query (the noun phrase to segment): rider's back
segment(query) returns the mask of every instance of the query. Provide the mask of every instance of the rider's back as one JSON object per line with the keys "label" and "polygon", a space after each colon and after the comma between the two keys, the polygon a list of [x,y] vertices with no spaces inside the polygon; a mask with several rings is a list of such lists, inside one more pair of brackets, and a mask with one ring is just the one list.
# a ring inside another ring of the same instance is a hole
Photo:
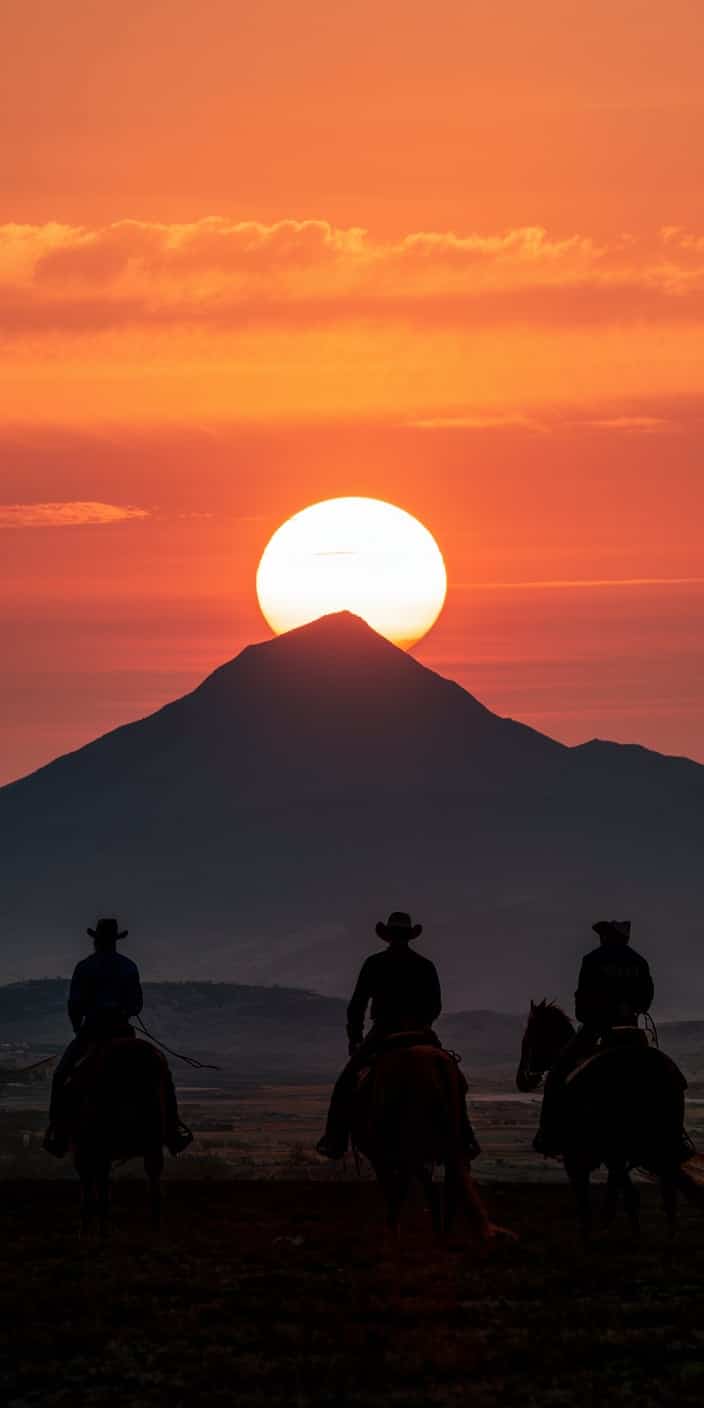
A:
{"label": "rider's back", "polygon": [[363,964],[354,994],[348,1009],[348,1025],[351,1035],[361,1034],[361,1026],[366,1006],[370,1001],[372,1024],[381,1032],[392,1032],[408,1025],[422,1027],[433,1025],[441,1010],[441,993],[437,972],[432,961],[405,945],[393,945],[384,951],[373,954]]}
{"label": "rider's back", "polygon": [[575,1013],[578,1021],[590,1027],[604,1028],[635,1020],[638,1014],[647,1011],[651,1005],[654,993],[652,978],[647,960],[626,943],[603,943],[583,958],[575,1000]]}
{"label": "rider's back", "polygon": [[69,999],[69,1013],[74,1029],[78,1030],[82,1023],[91,1023],[112,1015],[126,1019],[139,1013],[142,1008],[142,995],[139,972],[135,963],[123,954],[112,950],[95,952],[79,962],[74,970]]}

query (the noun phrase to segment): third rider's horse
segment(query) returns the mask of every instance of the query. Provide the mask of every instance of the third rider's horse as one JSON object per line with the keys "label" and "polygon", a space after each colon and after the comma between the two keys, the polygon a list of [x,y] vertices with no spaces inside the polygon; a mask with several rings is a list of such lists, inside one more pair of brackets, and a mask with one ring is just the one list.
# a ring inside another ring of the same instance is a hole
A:
{"label": "third rider's horse", "polygon": [[[638,1193],[630,1178],[631,1169],[640,1168],[659,1178],[670,1232],[674,1232],[677,1189],[700,1201],[700,1194],[689,1175],[682,1171],[685,1079],[671,1060],[657,1049],[649,1045],[644,1034],[635,1028],[617,1030],[587,1059],[582,1061],[567,1077],[559,1095],[564,1166],[575,1191],[582,1232],[588,1238],[591,1228],[589,1188],[590,1174],[602,1165],[607,1168],[608,1182],[603,1218],[609,1222],[615,1213],[618,1197],[622,1193],[634,1232],[638,1226]],[[561,1008],[544,1001],[531,1005],[515,1082],[521,1092],[536,1090],[575,1030]]]}

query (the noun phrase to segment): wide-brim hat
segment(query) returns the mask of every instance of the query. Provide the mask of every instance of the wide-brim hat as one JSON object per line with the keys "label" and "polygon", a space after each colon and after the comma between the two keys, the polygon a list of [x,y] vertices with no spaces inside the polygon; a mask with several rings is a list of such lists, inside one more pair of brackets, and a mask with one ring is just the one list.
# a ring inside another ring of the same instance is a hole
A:
{"label": "wide-brim hat", "polygon": [[391,912],[387,922],[379,921],[376,925],[376,932],[379,937],[388,942],[394,939],[402,939],[408,941],[416,939],[421,933],[423,928],[422,924],[413,924],[410,915],[404,912]]}
{"label": "wide-brim hat", "polygon": [[87,928],[87,934],[95,940],[103,939],[111,941],[117,941],[125,938],[128,934],[128,930],[120,931],[116,918],[100,918],[96,923],[95,929]]}
{"label": "wide-brim hat", "polygon": [[593,924],[592,929],[601,937],[608,938],[610,937],[622,942],[628,942],[630,938],[631,926],[631,921],[610,921],[602,920]]}

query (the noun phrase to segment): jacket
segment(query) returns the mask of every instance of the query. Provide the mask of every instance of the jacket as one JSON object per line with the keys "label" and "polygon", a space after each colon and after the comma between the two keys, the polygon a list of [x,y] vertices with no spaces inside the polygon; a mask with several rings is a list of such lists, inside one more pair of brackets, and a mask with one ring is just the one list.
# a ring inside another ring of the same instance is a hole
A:
{"label": "jacket", "polygon": [[638,1015],[649,1010],[654,997],[654,987],[648,962],[627,943],[603,943],[584,957],[575,996],[575,1014],[579,1022],[598,1029],[635,1021]]}
{"label": "jacket", "polygon": [[441,990],[436,968],[430,960],[404,945],[392,944],[387,950],[373,954],[363,963],[347,1013],[347,1035],[353,1044],[361,1042],[367,1008],[371,1003],[371,1021],[381,1033],[432,1025],[442,1010]]}
{"label": "jacket", "polygon": [[79,962],[74,971],[71,983],[68,1004],[68,1014],[75,1033],[86,1023],[91,1024],[103,1020],[125,1020],[140,1013],[144,1004],[138,968],[134,962],[121,953],[111,952],[96,952]]}

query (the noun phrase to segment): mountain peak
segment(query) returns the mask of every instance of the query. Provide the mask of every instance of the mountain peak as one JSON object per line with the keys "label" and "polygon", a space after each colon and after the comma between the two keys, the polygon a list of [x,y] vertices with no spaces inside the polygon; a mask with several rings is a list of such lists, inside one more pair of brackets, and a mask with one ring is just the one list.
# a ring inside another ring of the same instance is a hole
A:
{"label": "mountain peak", "polygon": [[298,651],[304,649],[348,649],[367,650],[380,647],[389,653],[394,652],[405,654],[403,650],[378,632],[360,616],[348,610],[343,610],[322,615],[307,623],[276,636],[261,644],[282,652],[290,649]]}

